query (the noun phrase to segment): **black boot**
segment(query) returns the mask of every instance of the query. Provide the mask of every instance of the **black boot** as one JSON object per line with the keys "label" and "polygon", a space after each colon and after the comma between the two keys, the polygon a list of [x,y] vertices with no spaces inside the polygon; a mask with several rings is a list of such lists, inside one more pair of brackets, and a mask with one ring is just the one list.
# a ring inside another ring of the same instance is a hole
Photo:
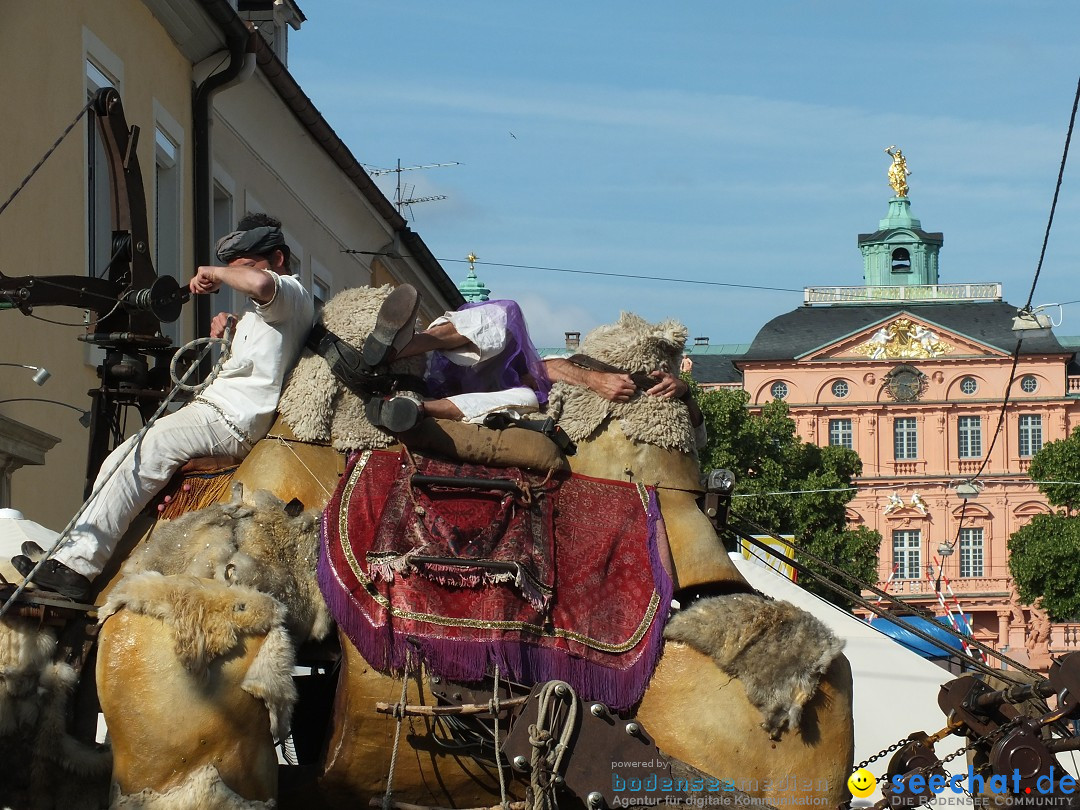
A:
{"label": "black boot", "polygon": [[388,398],[374,397],[367,402],[365,408],[366,414],[373,425],[383,428],[392,433],[398,433],[406,431],[417,425],[424,415],[423,404],[417,397],[404,394],[397,394]]}
{"label": "black boot", "polygon": [[[33,577],[32,581],[39,589],[50,591],[80,602],[88,602],[93,587],[89,578],[69,568],[55,559],[48,559]],[[26,555],[17,555],[11,559],[11,563],[24,578],[28,576],[35,566],[34,562]]]}

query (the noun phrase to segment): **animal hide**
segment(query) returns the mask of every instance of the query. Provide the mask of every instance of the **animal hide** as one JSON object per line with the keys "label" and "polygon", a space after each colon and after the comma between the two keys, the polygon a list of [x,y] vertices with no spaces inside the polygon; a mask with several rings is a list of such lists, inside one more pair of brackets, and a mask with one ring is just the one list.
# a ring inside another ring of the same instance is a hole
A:
{"label": "animal hide", "polygon": [[194,807],[203,810],[271,810],[278,805],[273,799],[267,802],[243,799],[223,782],[217,769],[211,765],[206,765],[189,775],[183,783],[165,793],[158,793],[148,788],[138,793],[124,795],[119,792],[118,786],[114,786],[110,810],[189,810]]}
{"label": "animal hide", "polygon": [[[584,441],[597,432],[609,417],[617,419],[624,433],[631,441],[645,443],[690,454],[695,452],[694,434],[687,408],[681,401],[647,396],[641,390],[628,402],[611,402],[585,387],[566,383],[555,383],[549,398],[549,413],[554,414],[563,429],[573,441]],[[651,324],[634,314],[623,312],[617,323],[598,327],[588,334],[581,343],[581,353],[631,373],[649,373],[656,370],[677,372],[688,333],[686,327],[674,320]]]}
{"label": "animal hide", "polygon": [[670,619],[665,631],[665,639],[685,643],[712,658],[719,668],[742,683],[749,699],[764,715],[763,728],[776,740],[785,729],[797,730],[805,703],[815,694],[821,678],[844,645],[820,620],[788,602],[771,600],[756,594],[735,594],[699,600],[685,611],[678,612]]}
{"label": "animal hide", "polygon": [[175,652],[182,665],[196,678],[204,678],[213,660],[236,649],[244,636],[267,636],[247,674],[242,688],[265,702],[270,713],[272,733],[277,740],[287,735],[292,709],[297,696],[291,677],[294,660],[293,649],[284,625],[286,611],[282,604],[270,596],[245,586],[231,586],[223,582],[182,575],[168,576],[149,571],[124,577],[99,612],[101,622],[123,608],[159,619],[172,631]]}
{"label": "animal hide", "polygon": [[[306,349],[286,381],[278,409],[280,414],[299,440],[315,442],[331,442],[335,449],[346,451],[356,449],[382,449],[398,442],[394,436],[372,425],[365,415],[363,401],[343,386],[333,375],[323,358]],[[377,288],[363,287],[347,289],[334,296],[321,311],[320,322],[339,337],[360,349],[374,327],[380,306],[393,288],[390,284]],[[423,377],[425,359],[421,356],[391,363],[392,372]]]}
{"label": "animal hide", "polygon": [[0,806],[62,807],[66,809],[97,808],[106,794],[113,759],[108,748],[84,744],[67,733],[67,704],[78,679],[77,671],[66,663],[52,661],[57,642],[51,630],[42,628],[38,622],[19,619],[0,620],[0,761],[5,762],[5,776],[0,782]]}
{"label": "animal hide", "polygon": [[241,487],[235,485],[232,500],[224,504],[216,504],[157,525],[141,549],[125,563],[125,574],[153,571],[168,575],[184,574],[250,587],[272,596],[285,606],[287,627],[298,642],[326,637],[332,621],[319,591],[315,575],[318,552],[318,509],[292,516],[287,513],[285,503],[266,490],[255,491],[250,502],[244,500]]}

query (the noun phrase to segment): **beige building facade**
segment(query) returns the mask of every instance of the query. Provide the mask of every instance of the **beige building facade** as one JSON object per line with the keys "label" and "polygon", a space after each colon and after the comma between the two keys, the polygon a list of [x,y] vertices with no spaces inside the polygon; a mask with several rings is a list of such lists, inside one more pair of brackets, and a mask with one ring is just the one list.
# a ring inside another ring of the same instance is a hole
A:
{"label": "beige building facade", "polygon": [[[303,13],[293,1],[247,3],[242,17],[235,0],[40,0],[7,7],[0,35],[0,72],[8,78],[8,113],[0,124],[0,196],[15,192],[67,127],[74,126],[0,214],[0,274],[32,281],[39,294],[53,277],[84,278],[104,275],[115,247],[110,168],[93,110],[79,115],[98,89],[113,86],[119,93],[128,124],[140,128],[134,152],[141,167],[147,219],[146,247],[157,273],[185,285],[197,265],[211,261],[213,243],[247,211],[265,211],[281,218],[293,253],[293,270],[320,301],[349,286],[409,282],[421,289],[426,319],[461,304],[461,295],[422,241],[380,191],[287,70],[288,36],[302,36]],[[26,285],[0,279],[0,502],[53,529],[61,529],[81,503],[87,471],[88,431],[79,418],[92,404],[87,392],[98,388],[102,350],[81,341],[103,313],[74,306],[42,306],[21,312],[16,291]],[[162,336],[178,346],[205,333],[213,311],[239,311],[245,304],[223,293],[203,309],[188,301],[176,322],[161,324]],[[136,408],[119,410],[114,436],[133,433],[143,423]],[[32,377],[41,366],[52,376],[39,388]]]}

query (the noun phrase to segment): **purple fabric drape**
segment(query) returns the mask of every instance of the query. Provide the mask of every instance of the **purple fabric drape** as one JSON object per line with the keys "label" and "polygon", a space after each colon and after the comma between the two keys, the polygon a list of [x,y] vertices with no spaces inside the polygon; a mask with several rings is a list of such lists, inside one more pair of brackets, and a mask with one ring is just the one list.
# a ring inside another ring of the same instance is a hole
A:
{"label": "purple fabric drape", "polygon": [[430,396],[445,397],[460,394],[499,391],[517,387],[527,387],[535,390],[539,403],[546,404],[551,384],[544,365],[530,337],[524,316],[518,304],[511,300],[495,300],[486,302],[466,303],[458,311],[480,307],[497,307],[505,311],[507,335],[506,345],[501,353],[475,366],[459,366],[439,352],[431,353],[426,378]]}

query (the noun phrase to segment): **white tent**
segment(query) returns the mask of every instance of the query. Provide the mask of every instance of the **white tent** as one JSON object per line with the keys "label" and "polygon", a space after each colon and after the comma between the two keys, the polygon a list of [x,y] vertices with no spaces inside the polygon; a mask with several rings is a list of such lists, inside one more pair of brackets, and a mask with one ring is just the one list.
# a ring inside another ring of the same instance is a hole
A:
{"label": "white tent", "polygon": [[39,523],[29,521],[23,514],[16,509],[0,509],[0,557],[5,562],[17,554],[22,554],[22,546],[27,540],[37,543],[44,550],[48,551],[59,536],[60,532],[47,529]]}

